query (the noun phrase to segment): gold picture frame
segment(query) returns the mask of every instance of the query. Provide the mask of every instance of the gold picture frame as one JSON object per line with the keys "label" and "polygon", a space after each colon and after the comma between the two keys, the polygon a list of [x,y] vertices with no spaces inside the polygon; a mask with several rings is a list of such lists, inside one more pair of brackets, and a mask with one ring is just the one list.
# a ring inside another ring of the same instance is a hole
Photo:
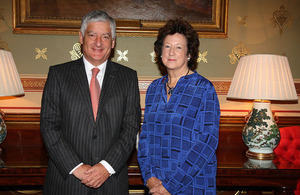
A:
{"label": "gold picture frame", "polygon": [[[115,18],[117,25],[117,35],[122,36],[152,37],[157,35],[158,29],[164,25],[167,20],[164,15],[167,14],[188,20],[197,31],[200,38],[227,38],[228,18],[228,0],[207,0],[199,1],[204,3],[210,9],[204,14],[197,12],[200,8],[195,11],[194,7],[185,3],[188,2],[191,4],[199,2],[192,0],[188,1],[178,0],[159,1],[141,0],[127,0],[126,5],[123,0],[114,0],[110,1],[96,0],[67,0],[63,1],[49,0],[13,0],[13,33],[20,34],[41,34],[64,35],[77,35],[80,28],[80,24],[83,14],[96,8],[95,5],[101,6],[105,3],[110,2],[109,6],[101,8]],[[171,5],[174,7],[179,5],[186,7],[180,9],[178,13],[172,13],[172,9],[165,9]],[[136,6],[131,10],[127,7],[122,10],[122,5],[127,6],[139,2],[140,8]],[[123,11],[126,17],[118,19],[110,14],[115,12],[118,17]],[[138,10],[147,3],[151,2],[151,9]],[[145,11],[149,10],[150,16]],[[113,3],[118,4],[116,7]],[[148,18],[141,18],[143,16]],[[160,15],[162,18],[158,18]]]}

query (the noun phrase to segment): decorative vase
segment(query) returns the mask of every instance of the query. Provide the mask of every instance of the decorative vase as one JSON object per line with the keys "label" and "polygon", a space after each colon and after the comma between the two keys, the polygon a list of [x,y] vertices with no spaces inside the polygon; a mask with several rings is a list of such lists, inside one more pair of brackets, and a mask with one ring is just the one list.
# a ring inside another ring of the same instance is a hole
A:
{"label": "decorative vase", "polygon": [[280,132],[278,127],[274,119],[270,106],[270,101],[264,100],[255,100],[253,104],[253,108],[249,118],[243,130],[242,137],[244,142],[248,147],[249,149],[246,154],[250,158],[265,160],[268,159],[273,159],[274,155],[273,154],[273,149],[279,144],[280,138]]}
{"label": "decorative vase", "polygon": [[[5,139],[7,134],[7,130],[6,126],[2,117],[3,116],[0,112],[0,144],[1,146],[1,144]],[[2,153],[2,150],[0,146],[0,154]]]}

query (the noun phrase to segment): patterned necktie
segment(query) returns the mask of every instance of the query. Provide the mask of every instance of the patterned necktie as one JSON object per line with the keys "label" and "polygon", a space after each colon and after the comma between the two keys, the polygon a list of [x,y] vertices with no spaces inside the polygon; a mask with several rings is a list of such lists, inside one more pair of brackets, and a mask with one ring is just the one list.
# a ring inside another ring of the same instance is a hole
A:
{"label": "patterned necktie", "polygon": [[97,74],[98,74],[100,70],[97,68],[93,68],[92,71],[92,76],[90,84],[90,89],[91,99],[93,110],[94,116],[94,120],[96,120],[98,107],[100,95],[100,86],[99,82],[97,78]]}

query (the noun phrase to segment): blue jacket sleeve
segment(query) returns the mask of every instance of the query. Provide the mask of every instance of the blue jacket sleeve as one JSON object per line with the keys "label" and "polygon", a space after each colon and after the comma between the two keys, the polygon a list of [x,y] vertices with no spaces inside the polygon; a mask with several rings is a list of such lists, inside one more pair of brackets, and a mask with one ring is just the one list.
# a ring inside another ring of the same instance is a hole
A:
{"label": "blue jacket sleeve", "polygon": [[[147,120],[147,112],[148,108],[147,103],[147,95],[146,97],[145,103],[145,107],[144,118],[143,123],[138,146],[138,156],[137,154],[140,169],[141,171],[142,177],[144,181],[144,185],[146,185],[147,180],[152,177],[152,173],[149,164],[150,166],[149,160],[150,162],[149,146],[151,137],[149,135]],[[151,87],[151,84],[147,90],[147,94],[148,94],[148,92]]]}

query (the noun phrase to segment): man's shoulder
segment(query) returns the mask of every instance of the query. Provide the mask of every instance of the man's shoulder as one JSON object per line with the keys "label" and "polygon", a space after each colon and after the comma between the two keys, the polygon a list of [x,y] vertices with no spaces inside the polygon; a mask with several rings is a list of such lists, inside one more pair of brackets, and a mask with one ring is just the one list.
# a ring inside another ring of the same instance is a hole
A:
{"label": "man's shoulder", "polygon": [[81,58],[78,59],[73,61],[70,61],[54,65],[53,65],[49,68],[61,69],[70,68],[79,64],[82,64],[83,63],[83,59]]}
{"label": "man's shoulder", "polygon": [[137,72],[135,70],[131,68],[124,65],[120,64],[116,62],[110,61],[108,61],[108,65],[111,65],[116,69],[123,71],[132,72]]}

